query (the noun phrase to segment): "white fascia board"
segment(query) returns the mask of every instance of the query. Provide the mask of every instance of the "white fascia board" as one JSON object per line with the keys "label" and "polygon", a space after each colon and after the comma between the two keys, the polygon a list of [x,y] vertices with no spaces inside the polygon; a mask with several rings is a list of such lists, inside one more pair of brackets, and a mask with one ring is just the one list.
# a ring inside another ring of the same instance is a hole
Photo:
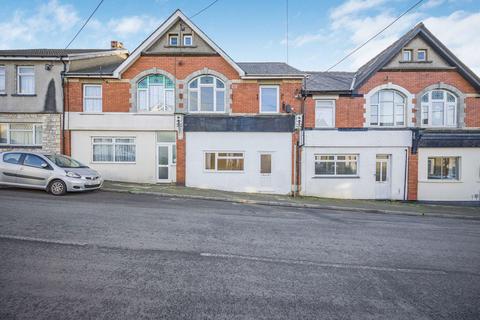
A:
{"label": "white fascia board", "polygon": [[0,59],[0,61],[9,60],[29,61],[54,61],[67,60],[69,59],[65,57],[62,59],[58,57],[28,57],[10,56],[1,56]]}
{"label": "white fascia board", "polygon": [[302,79],[305,77],[302,75],[244,75],[246,76],[242,76],[241,79]]}
{"label": "white fascia board", "polygon": [[65,77],[70,78],[100,78],[98,79],[107,78],[116,78],[116,77],[110,74],[81,74],[69,73],[71,74],[66,74]]}
{"label": "white fascia board", "polygon": [[243,70],[217,45],[207,36],[192,22],[179,10],[177,10],[163,23],[145,40],[140,44],[124,62],[115,69],[113,76],[120,78],[120,74],[134,62],[136,61],[143,51],[156,41],[175,23],[178,18],[182,19],[191,29],[216,51],[238,72],[240,76],[244,76],[245,74]]}

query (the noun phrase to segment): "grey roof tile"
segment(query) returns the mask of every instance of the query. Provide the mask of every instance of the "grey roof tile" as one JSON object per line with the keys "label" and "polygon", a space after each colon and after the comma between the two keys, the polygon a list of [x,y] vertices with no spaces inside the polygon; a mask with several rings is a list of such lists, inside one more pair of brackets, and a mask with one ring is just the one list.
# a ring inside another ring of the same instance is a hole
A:
{"label": "grey roof tile", "polygon": [[112,51],[112,49],[55,49],[40,48],[36,49],[18,49],[4,50],[0,50],[0,57],[61,57],[65,57],[71,54],[90,53],[97,52],[101,52]]}
{"label": "grey roof tile", "polygon": [[350,90],[352,81],[355,73],[353,72],[307,72],[308,75],[305,86],[306,91],[315,92],[331,92],[348,91]]}
{"label": "grey roof tile", "polygon": [[281,62],[237,62],[241,69],[245,72],[247,76],[252,75],[250,76],[267,75],[294,75],[303,76],[304,72],[301,71],[285,63]]}

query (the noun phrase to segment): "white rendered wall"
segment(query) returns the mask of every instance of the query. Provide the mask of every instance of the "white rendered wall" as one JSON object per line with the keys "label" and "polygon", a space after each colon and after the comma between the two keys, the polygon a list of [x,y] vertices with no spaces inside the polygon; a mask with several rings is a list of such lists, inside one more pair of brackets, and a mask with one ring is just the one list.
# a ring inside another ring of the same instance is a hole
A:
{"label": "white rendered wall", "polygon": [[[282,194],[288,194],[291,190],[292,162],[292,133],[262,133],[240,132],[187,132],[186,137],[186,186],[204,188],[242,192],[264,192]],[[209,172],[204,169],[204,151],[218,151],[245,152],[244,172]],[[265,189],[260,186],[260,152],[272,152],[272,179],[271,188]]]}
{"label": "white rendered wall", "polygon": [[[420,148],[418,151],[418,200],[445,201],[468,201],[477,200],[474,196],[480,194],[480,148]],[[428,166],[428,157],[433,157],[436,156],[460,157],[460,181],[432,181],[427,180]]]}
{"label": "white rendered wall", "polygon": [[[115,131],[72,131],[71,136],[71,143],[72,157],[98,171],[104,179],[108,180],[132,182],[151,183],[156,183],[156,132]],[[108,137],[136,137],[136,163],[92,163],[92,137],[99,137],[97,136]]]}
{"label": "white rendered wall", "polygon": [[123,131],[127,130],[138,131],[175,130],[173,114],[151,113],[126,113],[114,112],[94,113],[72,112],[67,112],[65,115],[65,122],[66,130],[116,130]]}
{"label": "white rendered wall", "polygon": [[[387,154],[391,155],[390,179],[391,183],[391,199],[404,200],[405,186],[406,150],[411,144],[411,132],[407,130],[378,130],[356,131],[320,130],[305,131],[305,145],[302,150],[302,179],[301,195],[331,198],[356,199],[376,199],[375,168],[377,154]],[[315,154],[358,154],[358,174],[356,178],[347,177],[327,178],[315,176]]]}

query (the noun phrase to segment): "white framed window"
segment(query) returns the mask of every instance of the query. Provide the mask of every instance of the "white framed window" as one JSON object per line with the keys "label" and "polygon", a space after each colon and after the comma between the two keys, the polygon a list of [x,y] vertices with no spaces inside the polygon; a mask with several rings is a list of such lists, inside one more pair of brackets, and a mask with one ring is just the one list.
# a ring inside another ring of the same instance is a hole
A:
{"label": "white framed window", "polygon": [[6,70],[5,66],[0,66],[0,94],[5,94],[6,90]]}
{"label": "white framed window", "polygon": [[318,176],[346,177],[353,176],[358,176],[358,160],[359,156],[352,154],[339,155],[325,154],[319,154],[315,156],[315,175]]}
{"label": "white framed window", "polygon": [[154,74],[142,78],[137,84],[137,110],[147,112],[167,112],[171,113],[174,112],[175,105],[174,86],[174,82],[166,76],[159,74]]}
{"label": "white framed window", "polygon": [[427,50],[425,49],[419,49],[421,50],[417,50],[417,61],[427,61]]}
{"label": "white framed window", "polygon": [[445,90],[433,90],[424,94],[421,98],[421,120],[422,126],[429,127],[457,127],[457,112],[458,100],[456,96],[450,92]]}
{"label": "white framed window", "polygon": [[260,92],[259,95],[260,109],[260,113],[279,113],[279,106],[280,102],[279,95],[279,86],[275,85],[263,85],[259,87]]}
{"label": "white framed window", "polygon": [[191,35],[183,35],[183,45],[186,46],[192,46],[193,44],[193,36]]}
{"label": "white framed window", "polygon": [[205,171],[218,172],[244,172],[244,152],[204,152],[204,167]]}
{"label": "white framed window", "polygon": [[0,123],[0,145],[9,145],[32,146],[41,146],[43,137],[42,124],[34,123]]}
{"label": "white framed window", "polygon": [[405,126],[405,121],[406,99],[401,93],[395,90],[387,89],[381,89],[370,97],[370,126]]}
{"label": "white framed window", "polygon": [[403,55],[402,57],[403,61],[409,62],[407,61],[412,61],[412,50],[410,49],[404,49],[403,51]]}
{"label": "white framed window", "polygon": [[319,128],[324,127],[335,127],[335,100],[315,100],[315,127]]}
{"label": "white framed window", "polygon": [[204,75],[199,77],[198,77],[189,82],[188,87],[188,101],[189,111],[194,113],[197,112],[205,113],[220,112],[225,112],[226,94],[225,83],[217,77],[210,75]]}
{"label": "white framed window", "polygon": [[179,38],[177,34],[173,34],[169,35],[169,45],[172,46],[178,46],[179,44]]}
{"label": "white framed window", "polygon": [[122,163],[134,163],[136,160],[136,141],[135,137],[92,137],[92,162],[101,162]]}
{"label": "white framed window", "polygon": [[26,95],[31,94],[35,94],[35,76],[34,67],[32,66],[17,66],[17,94],[22,94]]}
{"label": "white framed window", "polygon": [[83,112],[102,112],[102,85],[85,84],[83,87]]}
{"label": "white framed window", "polygon": [[459,180],[459,173],[460,157],[428,157],[428,173],[427,180]]}

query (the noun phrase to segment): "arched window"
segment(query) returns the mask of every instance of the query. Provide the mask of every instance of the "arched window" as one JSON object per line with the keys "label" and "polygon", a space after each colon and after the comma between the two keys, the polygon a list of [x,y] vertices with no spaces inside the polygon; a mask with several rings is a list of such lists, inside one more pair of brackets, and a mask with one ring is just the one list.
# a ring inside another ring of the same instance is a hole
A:
{"label": "arched window", "polygon": [[395,90],[388,89],[384,89],[378,91],[370,97],[370,126],[405,126],[405,121],[406,99],[402,94]]}
{"label": "arched window", "polygon": [[137,110],[144,111],[173,112],[175,103],[174,92],[174,84],[172,80],[165,76],[160,74],[152,74],[141,79],[137,84]]}
{"label": "arched window", "polygon": [[211,75],[205,75],[193,79],[188,85],[188,106],[190,112],[225,112],[225,85],[223,81]]}
{"label": "arched window", "polygon": [[438,127],[453,126],[457,126],[457,97],[448,91],[444,90],[433,90],[424,94],[421,99],[421,122],[423,126],[434,126]]}

